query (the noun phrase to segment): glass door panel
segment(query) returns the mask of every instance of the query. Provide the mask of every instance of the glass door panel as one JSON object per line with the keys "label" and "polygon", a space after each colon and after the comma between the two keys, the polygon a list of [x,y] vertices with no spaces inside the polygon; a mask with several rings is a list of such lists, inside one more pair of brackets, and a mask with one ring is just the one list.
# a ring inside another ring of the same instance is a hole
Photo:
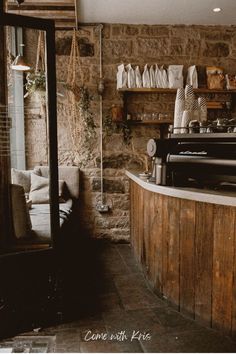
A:
{"label": "glass door panel", "polygon": [[4,128],[0,137],[1,153],[7,161],[1,173],[9,175],[9,220],[11,225],[7,236],[0,235],[0,253],[17,252],[51,247],[55,244],[59,229],[58,204],[57,140],[56,111],[55,48],[55,36],[53,22],[49,20],[34,19],[15,15],[4,14],[0,16],[0,24],[5,42],[0,55],[0,59],[4,64],[5,72],[1,72],[2,91],[4,91],[5,103],[1,105],[1,124]]}

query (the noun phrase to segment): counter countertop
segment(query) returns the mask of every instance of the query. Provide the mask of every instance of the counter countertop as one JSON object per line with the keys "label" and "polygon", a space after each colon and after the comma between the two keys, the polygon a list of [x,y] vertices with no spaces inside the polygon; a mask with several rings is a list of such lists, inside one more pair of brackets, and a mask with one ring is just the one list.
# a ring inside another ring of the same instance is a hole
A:
{"label": "counter countertop", "polygon": [[163,186],[157,185],[152,182],[147,182],[139,177],[139,173],[137,172],[126,171],[126,175],[132,180],[145,189],[152,192],[174,197],[195,201],[228,206],[236,206],[236,193],[232,192],[224,191],[203,190],[191,188],[183,188],[168,186]]}

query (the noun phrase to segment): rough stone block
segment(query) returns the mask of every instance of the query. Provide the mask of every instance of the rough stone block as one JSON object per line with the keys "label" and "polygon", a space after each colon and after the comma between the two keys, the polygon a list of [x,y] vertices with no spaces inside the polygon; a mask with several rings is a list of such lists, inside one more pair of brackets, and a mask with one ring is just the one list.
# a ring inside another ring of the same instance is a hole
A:
{"label": "rough stone block", "polygon": [[148,38],[138,38],[136,44],[136,49],[137,55],[143,56],[147,58],[157,58],[157,57],[170,54],[170,43],[168,38],[150,38],[146,37]]}
{"label": "rough stone block", "polygon": [[[109,193],[125,193],[125,187],[123,182],[119,180],[113,180],[103,179],[103,184],[104,182],[103,188],[104,186],[104,192]],[[96,178],[94,178],[92,182],[92,190],[96,192],[101,190],[101,180]]]}
{"label": "rough stone block", "polygon": [[[103,162],[103,168],[106,169],[138,169],[142,166],[143,162],[139,155],[133,156],[131,156],[127,154],[115,154],[108,156],[104,157]],[[97,158],[97,167],[101,166],[100,165],[100,158]],[[144,141],[147,141],[146,137]],[[146,144],[145,147],[146,149]]]}
{"label": "rough stone block", "polygon": [[169,27],[167,26],[152,26],[144,25],[141,27],[140,34],[143,35],[153,37],[161,37],[165,36],[168,37],[169,35]]}
{"label": "rough stone block", "polygon": [[110,38],[111,32],[111,25],[107,24],[103,27],[103,33],[102,31],[103,38],[108,39]]}
{"label": "rough stone block", "polygon": [[228,57],[229,53],[230,53],[229,49],[229,45],[227,43],[221,42],[214,43],[210,42],[206,42],[205,44],[205,48],[203,52],[203,56],[208,57]]}
{"label": "rough stone block", "polygon": [[119,37],[123,34],[124,30],[124,28],[118,24],[119,25],[113,24],[111,28],[111,33],[113,37]]}
{"label": "rough stone block", "polygon": [[[66,55],[66,56],[70,55],[72,41],[72,37],[66,36],[68,37],[60,38],[56,38],[56,54],[60,56],[61,55]],[[78,43],[80,55],[82,57],[88,57],[86,56],[93,57],[94,55],[94,44],[90,42],[89,38],[85,37],[83,37],[78,39]]]}
{"label": "rough stone block", "polygon": [[185,46],[181,44],[174,44],[176,45],[171,45],[170,50],[170,55],[174,56],[172,57],[177,56],[181,56],[185,55]]}
{"label": "rough stone block", "polygon": [[120,40],[105,40],[104,43],[103,51],[104,55],[104,58],[108,58],[112,61],[115,58],[119,59],[119,61],[121,61],[125,58],[130,57],[132,54],[132,41],[130,40],[122,40],[118,39]]}
{"label": "rough stone block", "polygon": [[214,30],[209,29],[211,28],[206,29],[203,31],[201,31],[201,37],[207,40],[220,41],[231,41],[232,37],[233,30],[222,30],[222,28],[218,27],[218,29]]}
{"label": "rough stone block", "polygon": [[135,25],[127,25],[126,24],[124,33],[129,36],[137,36],[139,33],[139,26]]}
{"label": "rough stone block", "polygon": [[94,44],[90,42],[88,38],[84,37],[85,38],[81,38],[78,40],[79,50],[80,57],[93,57],[94,55]]}

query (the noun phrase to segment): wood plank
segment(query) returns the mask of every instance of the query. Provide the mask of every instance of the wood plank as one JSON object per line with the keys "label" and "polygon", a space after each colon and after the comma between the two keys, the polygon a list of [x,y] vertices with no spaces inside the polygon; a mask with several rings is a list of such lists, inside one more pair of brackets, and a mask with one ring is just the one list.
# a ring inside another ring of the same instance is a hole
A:
{"label": "wood plank", "polygon": [[137,187],[136,183],[132,182],[131,183],[131,188],[132,192],[131,197],[131,209],[132,211],[131,216],[131,220],[132,234],[131,232],[132,237],[131,240],[134,251],[135,256],[137,257],[138,250],[137,241],[138,240],[137,235],[137,222],[136,218],[135,211],[137,207],[137,201],[138,203],[137,197],[137,193],[136,189]]}
{"label": "wood plank", "polygon": [[143,198],[144,202],[143,207],[143,227],[144,233],[143,231],[142,248],[142,254],[143,264],[145,268],[146,273],[149,274],[150,252],[150,225],[152,214],[151,216],[152,210],[152,206],[151,208],[153,198],[153,194],[147,190],[143,190]]}
{"label": "wood plank", "polygon": [[211,319],[212,297],[212,278],[213,256],[213,215],[214,205],[205,203],[196,203],[196,224],[195,247],[195,317],[198,321],[207,326],[211,326]]}
{"label": "wood plank", "polygon": [[222,330],[225,334],[231,334],[232,308],[233,297],[232,299],[233,276],[234,256],[234,249],[235,217],[234,208],[230,207],[215,205],[214,216],[214,238],[213,261],[213,280],[212,303],[212,324],[213,328]]}
{"label": "wood plank", "polygon": [[134,217],[133,212],[134,208],[133,204],[134,202],[133,198],[134,199],[133,191],[134,187],[133,188],[134,183],[131,179],[129,182],[130,188],[129,190],[130,194],[130,237],[131,245],[133,245],[134,235]]}
{"label": "wood plank", "polygon": [[143,248],[143,244],[144,226],[144,209],[143,207],[144,203],[144,199],[143,197],[144,191],[143,189],[138,187],[138,196],[139,200],[138,213],[138,218],[137,222],[138,228],[138,248],[139,258],[142,265],[144,265]]}
{"label": "wood plank", "polygon": [[7,11],[8,13],[19,14],[26,16],[42,18],[49,19],[54,19],[56,28],[61,28],[74,27],[76,23],[76,13],[75,2],[72,0],[68,1],[49,1],[45,0],[41,2],[37,1],[26,1],[19,6],[14,2],[8,2]]}
{"label": "wood plank", "polygon": [[235,220],[234,229],[234,257],[233,276],[233,283],[232,300],[232,336],[235,340],[236,338],[236,209],[234,209],[234,222]]}
{"label": "wood plank", "polygon": [[195,202],[187,200],[182,199],[180,206],[180,311],[189,315],[194,318],[194,258],[194,251],[195,229]]}
{"label": "wood plank", "polygon": [[163,196],[163,292],[167,300],[173,304],[178,310],[179,308],[179,246],[179,231],[180,209],[180,199],[176,198],[168,197]]}
{"label": "wood plank", "polygon": [[[74,5],[69,4],[65,4],[61,5],[57,4],[56,5],[52,3],[41,3],[37,5],[33,4],[29,4],[23,3],[20,7],[20,11],[21,13],[25,13],[27,11],[37,12],[44,11],[59,11],[67,13],[69,11],[75,12],[75,8]],[[9,5],[8,7],[8,11],[18,11],[19,14],[19,9],[18,5],[14,4],[15,5]]]}
{"label": "wood plank", "polygon": [[136,256],[136,258],[141,264],[141,253],[140,236],[141,232],[140,227],[141,227],[140,218],[140,209],[144,207],[140,204],[141,200],[140,196],[141,194],[141,190],[137,184],[135,182],[134,184],[134,191],[133,189],[134,197],[133,201],[134,215],[133,229],[134,237],[133,242],[134,248],[134,252]]}
{"label": "wood plank", "polygon": [[133,219],[132,228],[132,235],[135,251],[143,265],[148,267],[147,274],[151,284],[159,295],[163,295],[172,305],[183,313],[194,314],[196,319],[205,325],[221,330],[226,334],[236,336],[236,212],[236,208],[224,206],[184,200],[146,191],[137,184],[133,182],[134,187],[131,191],[131,198],[134,202],[131,215]]}
{"label": "wood plank", "polygon": [[[121,88],[117,90],[120,92],[127,93],[170,93],[176,93],[177,91],[177,89],[164,88]],[[234,90],[215,89],[199,88],[198,89],[194,89],[194,92],[197,93],[234,93],[236,92],[235,88]]]}
{"label": "wood plank", "polygon": [[156,291],[159,296],[163,296],[163,232],[162,228],[163,226],[162,207],[162,203],[163,199],[162,195],[154,194],[154,216],[153,220],[151,224],[150,244],[150,248],[152,252],[151,268],[151,274],[153,274],[153,277]]}

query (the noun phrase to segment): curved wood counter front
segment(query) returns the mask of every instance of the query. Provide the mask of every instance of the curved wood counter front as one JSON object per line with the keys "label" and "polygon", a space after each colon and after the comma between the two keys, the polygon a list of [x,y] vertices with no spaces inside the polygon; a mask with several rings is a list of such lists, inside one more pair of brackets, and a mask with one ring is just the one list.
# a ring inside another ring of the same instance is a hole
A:
{"label": "curved wood counter front", "polygon": [[156,293],[167,300],[180,311],[189,315],[205,325],[218,329],[229,335],[236,336],[236,196],[228,193],[222,194],[211,192],[205,192],[169,187],[164,187],[142,181],[135,173],[125,172],[130,179],[131,211],[131,240],[135,255],[142,266],[150,282]]}

